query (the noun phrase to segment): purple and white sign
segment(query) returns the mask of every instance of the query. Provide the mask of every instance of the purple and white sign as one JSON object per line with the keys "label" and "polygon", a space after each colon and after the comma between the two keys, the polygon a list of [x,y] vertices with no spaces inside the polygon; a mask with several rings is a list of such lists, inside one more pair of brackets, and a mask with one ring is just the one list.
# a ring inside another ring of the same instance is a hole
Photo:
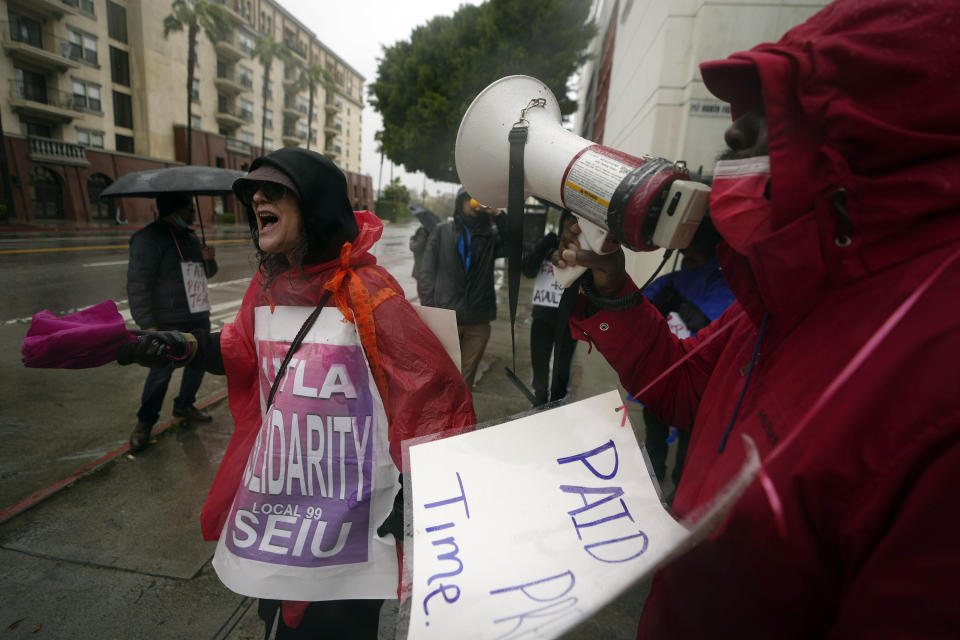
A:
{"label": "purple and white sign", "polygon": [[[395,597],[397,570],[392,538],[378,539],[374,530],[388,516],[398,486],[386,439],[387,426],[383,408],[353,325],[341,322],[342,316],[332,307],[325,312],[290,361],[252,449],[217,550],[215,566],[226,586],[246,595],[281,599],[310,600]],[[294,334],[310,308],[278,307],[273,313],[257,311],[257,345],[261,399],[267,398],[291,341],[283,337],[292,326]]]}

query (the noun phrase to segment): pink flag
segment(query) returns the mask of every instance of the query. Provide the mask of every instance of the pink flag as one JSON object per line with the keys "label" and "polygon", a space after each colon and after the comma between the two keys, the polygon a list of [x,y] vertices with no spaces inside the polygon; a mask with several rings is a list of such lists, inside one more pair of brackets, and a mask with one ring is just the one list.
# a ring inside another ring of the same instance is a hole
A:
{"label": "pink flag", "polygon": [[115,361],[120,347],[125,344],[137,342],[137,337],[126,329],[124,321],[113,301],[108,300],[94,306],[60,318],[47,309],[35,314],[22,346],[23,365],[33,368],[68,368],[75,369],[96,367]]}

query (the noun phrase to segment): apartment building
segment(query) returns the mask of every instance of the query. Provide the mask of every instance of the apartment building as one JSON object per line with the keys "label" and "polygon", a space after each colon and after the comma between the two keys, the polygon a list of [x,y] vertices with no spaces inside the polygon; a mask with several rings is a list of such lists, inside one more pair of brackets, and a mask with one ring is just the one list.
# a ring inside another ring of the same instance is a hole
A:
{"label": "apartment building", "polygon": [[[582,70],[574,128],[578,135],[637,156],[648,154],[686,162],[693,175],[711,176],[716,158],[724,150],[723,133],[731,122],[729,106],[712,96],[701,81],[699,63],[724,57],[766,41],[774,41],[828,4],[829,0],[760,0],[740,3],[727,0],[594,0],[593,12],[599,32],[591,46],[592,58]],[[628,251],[627,268],[637,281],[645,281],[663,257],[661,252],[636,254]]]}
{"label": "apartment building", "polygon": [[[150,201],[129,198],[112,203],[99,201],[100,192],[126,172],[187,163],[187,35],[184,31],[163,35],[164,18],[171,13],[171,0],[0,0],[2,10],[0,79],[8,93],[0,106],[15,214],[6,216],[5,224],[64,224],[107,223],[117,218],[137,223],[152,219]],[[198,36],[196,72],[190,92],[192,104],[192,164],[245,170],[253,159],[282,146],[299,145],[324,153],[344,170],[356,208],[373,208],[372,178],[359,174],[364,78],[315,37],[304,24],[274,0],[213,0],[229,13],[232,32],[214,43],[201,32]],[[265,67],[251,55],[258,38],[267,35],[287,45],[290,60],[273,59],[264,91]],[[201,198],[201,214],[213,223],[228,220],[238,207],[231,198]],[[333,84],[316,87],[312,112],[309,93],[298,81],[303,70],[315,64],[328,71]]]}

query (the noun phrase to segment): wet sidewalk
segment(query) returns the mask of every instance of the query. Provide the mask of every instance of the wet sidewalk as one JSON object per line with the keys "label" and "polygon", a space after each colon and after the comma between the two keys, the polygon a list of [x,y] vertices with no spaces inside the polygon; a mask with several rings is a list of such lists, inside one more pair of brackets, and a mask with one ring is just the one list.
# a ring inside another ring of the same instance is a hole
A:
{"label": "wet sidewalk", "polygon": [[[256,602],[225,589],[209,565],[216,544],[201,541],[199,512],[232,431],[232,422],[225,399],[206,407],[215,419],[211,424],[194,427],[174,425],[158,436],[155,444],[137,456],[122,455],[0,526],[0,625],[4,638],[198,638],[252,640],[264,637],[262,625],[256,615]],[[500,421],[510,415],[530,409],[530,405],[503,373],[504,366],[512,366],[511,341],[504,290],[500,292],[500,318],[495,322],[474,395],[479,422]],[[633,638],[646,585],[639,586],[567,636],[569,640]],[[591,396],[619,386],[615,375],[600,355],[579,344],[574,358],[571,401]],[[520,379],[529,380],[529,304],[520,304],[517,328],[517,368]],[[381,619],[381,639],[392,638],[396,602],[386,602]],[[530,300],[530,281],[524,280],[520,301]],[[640,413],[634,405],[630,420],[639,425]]]}

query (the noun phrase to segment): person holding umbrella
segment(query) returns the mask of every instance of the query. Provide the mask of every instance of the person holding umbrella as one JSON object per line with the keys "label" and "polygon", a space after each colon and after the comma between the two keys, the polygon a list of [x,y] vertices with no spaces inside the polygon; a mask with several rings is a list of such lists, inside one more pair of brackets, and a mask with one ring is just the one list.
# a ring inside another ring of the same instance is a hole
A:
{"label": "person holding umbrella", "polygon": [[[202,244],[190,227],[195,218],[193,200],[186,192],[161,193],[155,200],[159,218],[131,236],[127,284],[128,299],[133,318],[142,330],[210,331],[210,306],[205,280],[215,275],[218,269],[214,248]],[[145,381],[136,425],[130,437],[130,451],[139,452],[148,446],[151,431],[159,416],[174,367],[171,363],[151,368]],[[193,405],[204,374],[203,369],[185,368],[178,395],[174,400],[173,415],[191,424],[211,422],[211,417]]]}

